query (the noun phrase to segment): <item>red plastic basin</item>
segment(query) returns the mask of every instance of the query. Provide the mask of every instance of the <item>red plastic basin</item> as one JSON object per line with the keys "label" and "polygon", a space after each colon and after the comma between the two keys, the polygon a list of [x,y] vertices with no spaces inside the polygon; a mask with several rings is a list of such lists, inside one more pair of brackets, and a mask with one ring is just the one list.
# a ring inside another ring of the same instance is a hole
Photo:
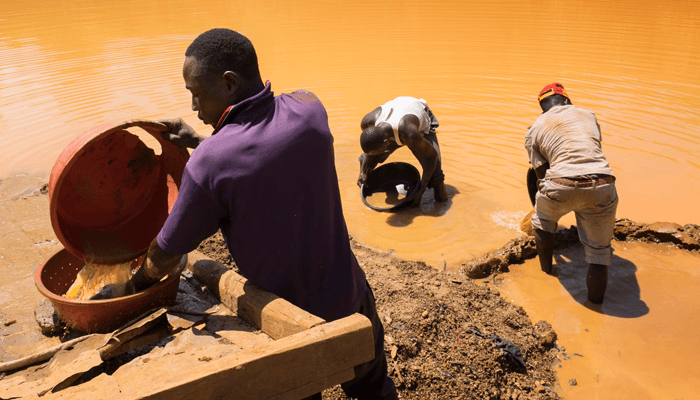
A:
{"label": "red plastic basin", "polygon": [[178,268],[166,278],[150,288],[135,294],[113,299],[84,301],[68,299],[60,296],[66,293],[75,280],[79,271],[83,268],[85,262],[63,248],[49,258],[35,273],[35,283],[40,292],[51,301],[58,314],[59,318],[72,328],[88,333],[109,333],[143,313],[152,309],[171,305],[176,297],[180,279],[180,273],[185,269],[188,255],[184,255]]}

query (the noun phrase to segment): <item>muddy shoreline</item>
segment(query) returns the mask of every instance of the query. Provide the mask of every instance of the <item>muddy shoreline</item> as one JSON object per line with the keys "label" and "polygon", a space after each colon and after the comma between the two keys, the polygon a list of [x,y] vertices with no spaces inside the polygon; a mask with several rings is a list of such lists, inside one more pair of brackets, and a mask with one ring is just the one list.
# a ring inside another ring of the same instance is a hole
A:
{"label": "muddy shoreline", "polygon": [[[681,225],[667,222],[657,222],[649,224],[635,222],[624,218],[616,220],[613,239],[619,241],[664,244],[678,249],[696,252],[700,252],[700,226],[692,224]],[[475,260],[462,264],[460,271],[469,278],[476,279],[482,279],[494,274],[508,272],[509,266],[522,263],[524,260],[537,257],[534,236],[522,236],[511,240],[505,245]],[[560,249],[579,242],[577,230],[574,225],[569,228],[559,228],[555,233],[555,248]]]}
{"label": "muddy shoreline", "polygon": [[[542,399],[557,398],[556,390],[557,380],[555,370],[561,359],[569,357],[565,349],[556,346],[556,334],[549,323],[542,321],[533,324],[524,309],[505,300],[489,280],[480,282],[453,272],[438,271],[422,262],[403,260],[395,257],[390,253],[370,248],[351,239],[352,249],[365,273],[377,300],[378,312],[385,325],[385,351],[389,365],[389,371],[403,399],[494,398],[515,399]],[[236,269],[221,237],[218,233],[201,244],[199,250],[218,262]],[[524,360],[524,365],[520,365],[502,349],[505,340],[517,347]],[[324,399],[345,399],[344,395],[338,386],[324,392]]]}
{"label": "muddy shoreline", "polygon": [[[508,271],[509,267],[536,256],[533,237],[521,236],[479,258],[464,264],[459,271],[440,271],[424,263],[399,259],[392,254],[368,247],[351,238],[352,248],[366,274],[377,299],[378,310],[385,326],[385,348],[391,375],[404,399],[459,398],[538,399],[558,398],[561,391],[558,385],[575,385],[577,382],[557,382],[557,368],[571,356],[557,341],[557,335],[548,321],[532,321],[523,308],[505,300],[493,282],[495,275]],[[626,219],[618,219],[615,229],[615,240],[659,243],[692,252],[700,252],[700,226],[689,224],[683,226],[671,223],[642,224]],[[201,243],[199,250],[218,262],[236,268],[219,233]],[[47,197],[43,184],[33,188],[13,193],[2,193],[4,203]],[[576,227],[558,229],[556,236],[557,247],[562,248],[578,242]],[[15,314],[0,314],[0,327],[14,327],[18,323]],[[324,391],[324,399],[344,399],[339,387]],[[518,352],[522,358],[523,364],[513,354]]]}

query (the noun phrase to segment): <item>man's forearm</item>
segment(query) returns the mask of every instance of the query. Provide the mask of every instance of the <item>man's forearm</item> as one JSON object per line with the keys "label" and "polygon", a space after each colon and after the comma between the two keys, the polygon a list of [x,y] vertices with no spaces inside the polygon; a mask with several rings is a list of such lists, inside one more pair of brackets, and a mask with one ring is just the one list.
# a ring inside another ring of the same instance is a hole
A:
{"label": "man's forearm", "polygon": [[156,283],[165,276],[174,271],[177,267],[182,259],[182,255],[176,255],[168,253],[159,246],[155,238],[149,247],[148,251],[143,264],[132,277],[131,281],[138,292]]}
{"label": "man's forearm", "polygon": [[535,173],[536,173],[538,179],[544,179],[546,175],[546,173],[549,168],[549,164],[547,163],[544,164],[535,169]]}
{"label": "man's forearm", "polygon": [[364,153],[362,158],[362,162],[360,168],[362,173],[366,175],[374,169],[378,165],[378,161],[380,157],[376,155],[371,155]]}

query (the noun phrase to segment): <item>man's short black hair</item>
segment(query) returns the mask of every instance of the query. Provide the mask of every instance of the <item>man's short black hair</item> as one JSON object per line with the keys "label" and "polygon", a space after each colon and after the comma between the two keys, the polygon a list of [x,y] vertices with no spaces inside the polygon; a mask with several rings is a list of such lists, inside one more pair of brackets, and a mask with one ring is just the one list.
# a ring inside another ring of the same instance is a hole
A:
{"label": "man's short black hair", "polygon": [[361,134],[360,141],[361,147],[365,153],[369,153],[378,149],[381,147],[386,139],[384,132],[379,128],[375,126],[368,126]]}
{"label": "man's short black hair", "polygon": [[572,104],[569,98],[558,94],[557,94],[546,97],[540,103],[541,109],[545,112],[555,106],[559,106],[568,105]]}
{"label": "man's short black hair", "polygon": [[227,71],[233,71],[250,78],[259,77],[259,70],[256,52],[250,40],[238,32],[229,29],[215,28],[201,34],[190,44],[185,53],[186,56],[195,58],[207,73],[221,74]]}

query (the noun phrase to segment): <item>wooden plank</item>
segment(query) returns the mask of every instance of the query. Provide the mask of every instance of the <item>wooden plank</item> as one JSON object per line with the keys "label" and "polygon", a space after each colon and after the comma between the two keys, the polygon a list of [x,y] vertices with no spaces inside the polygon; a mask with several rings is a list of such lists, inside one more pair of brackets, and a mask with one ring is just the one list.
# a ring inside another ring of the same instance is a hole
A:
{"label": "wooden plank", "polygon": [[11,371],[29,366],[51,359],[51,357],[59,351],[69,348],[82,341],[96,335],[97,334],[92,334],[73,339],[50,348],[41,351],[35,354],[11,361],[3,363],[0,363],[0,373],[8,371]]}
{"label": "wooden plank", "polygon": [[350,368],[341,372],[310,383],[301,387],[293,389],[284,393],[268,398],[268,400],[296,400],[308,397],[314,394],[322,392],[323,390],[348,381],[354,378],[355,374],[353,368]]}
{"label": "wooden plank", "polygon": [[[124,352],[117,350],[123,345],[134,339],[158,325],[168,326],[167,322],[166,309],[162,308],[155,311],[151,311],[149,315],[141,314],[136,320],[130,321],[127,325],[123,326],[111,334],[109,341],[100,351],[101,358],[105,360]],[[148,341],[143,344],[148,344]]]}
{"label": "wooden plank", "polygon": [[115,398],[152,400],[209,399],[235,398],[240,400],[277,398],[284,399],[301,398],[353,377],[347,373],[354,366],[370,360],[374,357],[373,335],[370,321],[358,313],[348,317],[318,326],[253,349],[241,351],[218,359],[187,366],[169,364],[157,366],[150,362],[143,372],[151,377],[147,386],[137,380],[120,386],[121,393]]}
{"label": "wooden plank", "polygon": [[207,258],[202,254],[196,251],[188,254],[188,269],[211,290],[220,301],[239,316],[260,329],[274,339],[280,339],[306,330],[324,323],[324,320],[297,307],[282,298],[264,290],[249,282],[243,277],[221,264]]}
{"label": "wooden plank", "polygon": [[153,328],[140,336],[123,343],[116,347],[108,349],[111,351],[100,354],[102,359],[106,360],[136,349],[142,346],[156,342],[166,337],[171,336],[170,328],[165,325]]}

